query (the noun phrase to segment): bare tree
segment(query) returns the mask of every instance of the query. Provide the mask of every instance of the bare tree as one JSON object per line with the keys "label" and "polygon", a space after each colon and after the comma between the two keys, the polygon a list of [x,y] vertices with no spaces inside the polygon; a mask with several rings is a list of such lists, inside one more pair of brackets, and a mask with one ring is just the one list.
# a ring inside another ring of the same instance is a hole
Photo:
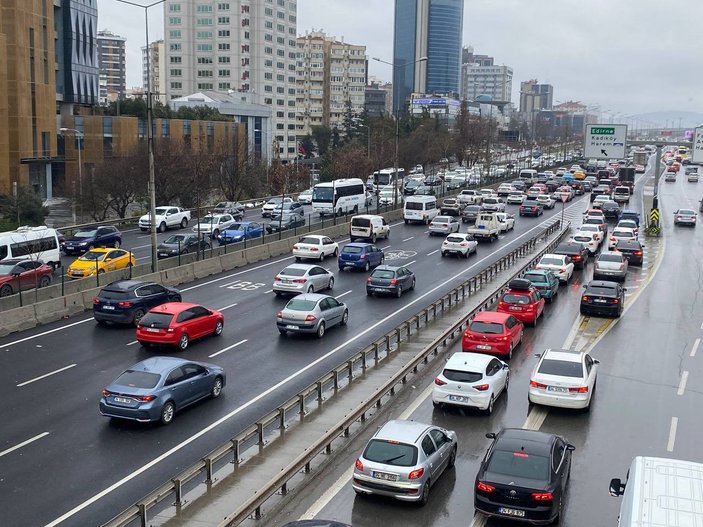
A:
{"label": "bare tree", "polygon": [[366,149],[353,142],[333,150],[330,162],[330,167],[332,175],[334,179],[359,177],[364,178],[372,171],[372,164],[367,155]]}

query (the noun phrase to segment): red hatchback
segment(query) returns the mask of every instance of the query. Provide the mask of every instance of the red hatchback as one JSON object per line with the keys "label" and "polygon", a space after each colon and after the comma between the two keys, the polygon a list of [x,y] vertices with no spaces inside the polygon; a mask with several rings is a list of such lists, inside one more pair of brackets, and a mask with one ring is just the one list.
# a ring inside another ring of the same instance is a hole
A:
{"label": "red hatchback", "polygon": [[224,325],[224,318],[221,312],[208,309],[200,305],[182,302],[168,302],[153,308],[141,318],[137,327],[136,336],[139,343],[146,347],[150,345],[173,345],[182,350],[186,349],[190,341],[209,335],[220,336]]}
{"label": "red hatchback", "polygon": [[462,351],[506,355],[511,359],[514,348],[522,341],[524,324],[511,314],[506,313],[485,311],[477,314],[464,332],[462,340]]}
{"label": "red hatchback", "polygon": [[533,286],[529,280],[523,279],[514,279],[508,284],[509,288],[501,297],[498,304],[497,311],[503,313],[507,313],[512,315],[523,323],[528,323],[536,326],[538,318],[543,314],[545,305],[545,299],[541,297],[539,291]]}
{"label": "red hatchback", "polygon": [[53,272],[53,268],[39,260],[6,259],[0,262],[0,296],[4,297],[17,293],[20,289],[25,290],[37,287],[46,287],[51,284]]}

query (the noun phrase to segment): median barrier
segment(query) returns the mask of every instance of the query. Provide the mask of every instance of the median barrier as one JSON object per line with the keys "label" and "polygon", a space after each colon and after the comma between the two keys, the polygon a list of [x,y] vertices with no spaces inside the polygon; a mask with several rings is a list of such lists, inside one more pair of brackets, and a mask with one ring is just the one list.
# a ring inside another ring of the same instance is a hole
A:
{"label": "median barrier", "polygon": [[180,266],[166,270],[160,272],[161,278],[160,282],[165,286],[172,286],[192,281],[195,279],[194,264],[188,264]]}
{"label": "median barrier", "polygon": [[215,274],[221,273],[223,269],[219,258],[209,258],[192,264],[195,278],[198,279],[206,277]]}
{"label": "median barrier", "polygon": [[[63,297],[65,301],[64,303],[66,307],[67,311],[67,316],[71,316],[82,313],[86,310],[83,294],[81,292],[77,292]],[[54,320],[56,320],[61,317],[55,317]]]}
{"label": "median barrier", "polygon": [[244,251],[247,263],[251,264],[269,258],[270,254],[268,245],[261,245],[249,248]]}
{"label": "median barrier", "polygon": [[[83,305],[85,310],[92,310],[93,303],[93,299],[98,295],[102,287],[96,287],[91,289],[82,291],[80,294],[82,295]],[[106,281],[105,284],[110,283]]]}
{"label": "median barrier", "polygon": [[34,305],[35,318],[37,323],[40,324],[51,322],[69,315],[69,310],[66,304],[66,297],[61,297],[39,302]]}
{"label": "median barrier", "polygon": [[235,251],[237,252],[228,253],[219,257],[223,271],[228,271],[236,268],[241,267],[247,264],[247,262],[244,251]]}
{"label": "median barrier", "polygon": [[290,254],[289,242],[286,240],[281,240],[274,242],[268,244],[270,256],[273,257],[278,256],[282,254]]}
{"label": "median barrier", "polygon": [[0,336],[4,336],[14,332],[20,331],[32,328],[38,324],[36,318],[34,305],[29,305],[9,310],[2,315],[2,323],[0,326]]}

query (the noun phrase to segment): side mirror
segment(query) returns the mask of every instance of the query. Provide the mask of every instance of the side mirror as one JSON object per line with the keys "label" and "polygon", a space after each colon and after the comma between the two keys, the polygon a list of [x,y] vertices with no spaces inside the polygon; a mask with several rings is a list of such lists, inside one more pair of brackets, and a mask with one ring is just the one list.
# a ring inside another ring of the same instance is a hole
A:
{"label": "side mirror", "polygon": [[509,365],[506,363],[504,363],[502,368],[505,369],[509,369]]}
{"label": "side mirror", "polygon": [[537,358],[541,358],[542,354],[540,353],[536,353],[533,355]]}
{"label": "side mirror", "polygon": [[571,452],[573,452],[575,450],[575,446],[572,444],[567,444],[566,447],[567,450]]}
{"label": "side mirror", "polygon": [[593,359],[594,364],[600,364],[600,361],[597,359]]}
{"label": "side mirror", "polygon": [[609,489],[609,494],[614,497],[617,497],[623,494],[625,489],[625,484],[623,484],[619,478],[614,478],[610,480]]}
{"label": "side mirror", "polygon": [[587,285],[584,284],[582,287],[585,289],[586,289]]}
{"label": "side mirror", "polygon": [[489,432],[485,434],[486,438],[493,439],[497,438],[496,437],[496,434],[492,432]]}
{"label": "side mirror", "polygon": [[623,291],[626,292],[627,290],[627,288],[623,288]]}

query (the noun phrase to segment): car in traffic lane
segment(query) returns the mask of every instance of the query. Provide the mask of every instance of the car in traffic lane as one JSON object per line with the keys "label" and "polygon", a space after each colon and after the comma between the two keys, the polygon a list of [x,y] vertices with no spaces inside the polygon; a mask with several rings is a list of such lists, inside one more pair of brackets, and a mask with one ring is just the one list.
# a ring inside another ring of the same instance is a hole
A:
{"label": "car in traffic lane", "polygon": [[352,242],[345,245],[342,249],[338,257],[338,267],[341,272],[346,268],[359,269],[369,272],[370,268],[383,264],[385,257],[384,252],[373,244],[369,243],[356,242]]}
{"label": "car in traffic lane", "polygon": [[122,237],[120,232],[115,226],[100,226],[98,227],[92,227],[80,228],[71,236],[66,238],[63,245],[63,250],[66,255],[82,254],[91,249],[102,247],[109,247],[120,248],[122,241]]}
{"label": "car in traffic lane", "polygon": [[103,325],[107,323],[132,324],[137,326],[146,312],[159,305],[169,302],[182,302],[181,292],[174,288],[168,288],[152,281],[128,280],[119,280],[110,283],[104,287],[93,300],[93,316],[97,323]]}
{"label": "car in traffic lane", "polygon": [[559,279],[550,271],[533,269],[524,274],[523,278],[531,283],[537,290],[542,298],[544,298],[548,303],[552,303],[554,299],[557,295],[559,290]]}
{"label": "car in traffic lane", "polygon": [[4,297],[12,295],[20,290],[25,290],[44,287],[51,285],[54,268],[40,260],[20,259],[5,259],[0,262],[0,297]]}
{"label": "car in traffic lane", "polygon": [[198,244],[198,236],[194,234],[175,234],[166,239],[157,246],[157,258],[160,259],[183,255],[195,252],[209,250],[211,246],[209,242],[203,237]]}
{"label": "car in traffic lane", "polygon": [[690,209],[679,209],[674,212],[674,225],[686,225],[695,227],[697,220],[697,214],[694,210]]}
{"label": "car in traffic lane", "polygon": [[530,281],[524,278],[518,278],[510,281],[507,290],[500,295],[496,310],[502,313],[507,313],[512,315],[525,324],[537,325],[537,321],[544,311],[545,301],[537,290]]}
{"label": "car in traffic lane", "polygon": [[489,311],[484,311],[476,314],[463,334],[462,341],[462,351],[502,355],[512,359],[513,350],[522,342],[524,330],[524,324],[511,314]]}
{"label": "car in traffic lane", "polygon": [[137,326],[136,339],[145,348],[152,346],[164,345],[175,346],[184,351],[192,341],[209,335],[220,336],[224,327],[224,316],[220,311],[206,308],[198,304],[182,302],[168,302],[150,309],[140,320]]}
{"label": "car in traffic lane", "polygon": [[602,315],[620,317],[624,308],[624,294],[627,289],[617,282],[598,280],[593,280],[583,286],[584,290],[581,297],[580,306],[580,313],[583,315]]}
{"label": "car in traffic lane", "polygon": [[552,271],[562,283],[567,283],[572,277],[574,270],[574,265],[568,256],[555,254],[544,254],[535,267],[535,269]]}
{"label": "car in traffic lane", "polygon": [[326,289],[331,290],[334,285],[334,277],[332,273],[326,269],[318,265],[300,264],[295,263],[289,265],[280,271],[274,278],[272,289],[276,296],[284,294],[294,294],[318,292]]}
{"label": "car in traffic lane", "polygon": [[133,253],[122,249],[104,248],[94,248],[85,253],[70,264],[66,272],[67,277],[73,279],[79,279],[116,270],[123,269],[136,265],[136,258]]}
{"label": "car in traffic lane", "polygon": [[288,302],[285,307],[276,314],[276,325],[281,336],[286,336],[290,333],[314,333],[318,338],[322,338],[328,329],[336,325],[346,326],[349,314],[347,306],[332,296],[314,293],[305,293],[295,297]]}
{"label": "car in traffic lane", "polygon": [[644,245],[639,240],[635,239],[627,240],[619,239],[613,249],[623,254],[623,255],[628,261],[629,265],[638,266],[642,266],[644,257]]}
{"label": "car in traffic lane", "polygon": [[591,404],[596,384],[599,361],[594,359],[586,352],[567,349],[546,349],[543,353],[535,355],[540,359],[534,368],[529,381],[528,399],[530,403],[561,408],[578,409],[589,409]]}
{"label": "car in traffic lane", "polygon": [[325,257],[330,256],[338,257],[339,245],[327,236],[319,235],[308,235],[303,237],[293,246],[292,253],[298,262],[302,259],[313,259],[323,261]]}
{"label": "car in traffic lane", "polygon": [[583,270],[585,268],[589,258],[589,250],[580,243],[567,241],[560,243],[554,251],[555,254],[568,256],[574,264],[575,268]]}
{"label": "car in traffic lane", "polygon": [[416,281],[414,273],[408,268],[404,266],[396,266],[382,265],[375,268],[367,279],[366,288],[366,295],[371,296],[379,294],[392,294],[399,299],[405,291],[411,291],[415,289]]}
{"label": "car in traffic lane", "polygon": [[460,224],[457,218],[453,216],[442,216],[438,215],[430,222],[428,231],[430,236],[437,234],[442,234],[447,235],[459,231],[460,227]]}
{"label": "car in traffic lane", "polygon": [[454,254],[458,256],[463,256],[464,258],[468,258],[470,254],[476,254],[478,243],[471,234],[458,232],[448,235],[442,244],[440,251],[441,256],[444,257],[448,254]]}

